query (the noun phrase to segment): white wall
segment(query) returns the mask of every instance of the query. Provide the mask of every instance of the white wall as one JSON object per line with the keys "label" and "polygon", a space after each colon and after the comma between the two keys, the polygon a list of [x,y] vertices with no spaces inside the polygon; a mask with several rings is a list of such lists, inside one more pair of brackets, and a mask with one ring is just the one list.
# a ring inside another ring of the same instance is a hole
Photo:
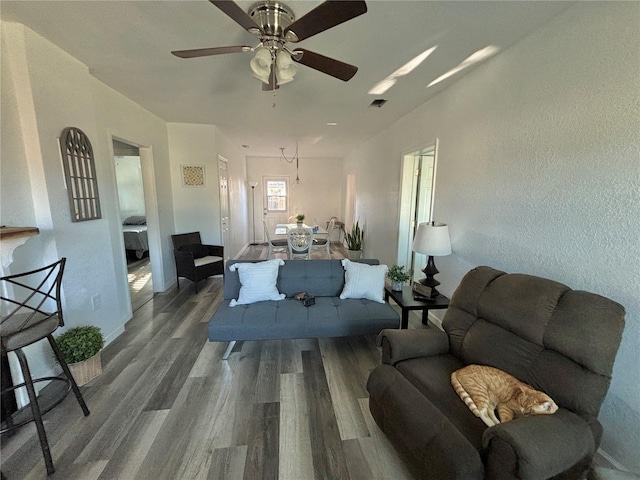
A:
{"label": "white wall", "polygon": [[[299,163],[299,174],[302,184],[294,186],[293,183],[296,177],[296,162],[290,164],[279,157],[267,157],[247,156],[247,182],[256,181],[258,185],[255,190],[255,212],[256,238],[258,242],[263,240],[262,214],[264,205],[263,176],[288,176],[290,180],[290,214],[304,213],[306,217],[304,222],[311,225],[317,220],[319,225],[325,227],[330,218],[334,216],[341,218],[342,176],[343,160],[335,158],[317,158],[301,157]],[[251,200],[251,192],[249,191],[249,203]],[[248,205],[248,212],[251,213],[251,207]]]}
{"label": "white wall", "polygon": [[[2,189],[0,212],[3,224],[37,226],[41,232],[15,251],[14,260],[7,271],[15,273],[32,269],[52,262],[63,256],[67,257],[67,266],[63,280],[63,300],[66,326],[91,324],[99,326],[109,341],[121,333],[131,314],[112,151],[112,135],[153,150],[153,163],[149,166],[154,186],[158,187],[157,205],[160,212],[149,221],[160,238],[167,238],[173,227],[173,209],[170,190],[166,126],[164,122],[92,77],[85,66],[43,38],[21,25],[2,22],[2,143],[1,147]],[[71,222],[57,139],[63,128],[74,125],[83,130],[92,142],[95,159],[102,213],[102,219],[77,223]],[[165,270],[173,271],[173,257],[167,241],[161,248],[159,239],[155,254],[160,267],[154,273],[154,287],[162,289],[165,283],[156,281],[156,273],[162,279]],[[35,377],[52,370],[50,354],[38,344],[31,358]],[[91,306],[91,297],[99,294],[101,307],[94,311]]]}
{"label": "white wall", "polygon": [[454,255],[437,259],[442,293],[451,294],[466,271],[478,265],[489,265],[510,272],[521,272],[548,277],[574,288],[595,292],[621,303],[626,309],[626,327],[614,369],[611,387],[599,417],[605,428],[601,448],[629,469],[640,471],[640,366],[636,356],[640,348],[640,168],[639,87],[640,69],[639,4],[634,2],[578,3],[538,31],[475,70],[346,157],[345,173],[357,173],[357,216],[367,221],[367,255],[389,262],[395,261],[398,193],[401,153],[439,138],[434,220],[450,224]]}

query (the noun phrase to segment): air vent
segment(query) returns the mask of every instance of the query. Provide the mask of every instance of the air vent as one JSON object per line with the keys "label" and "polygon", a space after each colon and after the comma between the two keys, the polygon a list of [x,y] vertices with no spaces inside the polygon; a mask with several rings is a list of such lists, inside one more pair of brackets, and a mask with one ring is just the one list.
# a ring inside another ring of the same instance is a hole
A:
{"label": "air vent", "polygon": [[385,99],[377,99],[373,101],[372,102],[369,107],[375,107],[380,108],[388,101]]}

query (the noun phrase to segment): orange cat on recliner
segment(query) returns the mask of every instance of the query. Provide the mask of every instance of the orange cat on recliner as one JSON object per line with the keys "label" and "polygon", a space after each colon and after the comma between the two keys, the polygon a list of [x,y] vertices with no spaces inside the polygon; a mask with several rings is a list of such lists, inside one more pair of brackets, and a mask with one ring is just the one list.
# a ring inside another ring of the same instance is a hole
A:
{"label": "orange cat on recliner", "polygon": [[475,415],[483,420],[486,425],[490,427],[517,417],[539,414],[551,414],[556,412],[559,406],[546,394],[535,389],[503,371],[493,367],[478,365],[469,365],[451,373],[451,383],[458,395]]}

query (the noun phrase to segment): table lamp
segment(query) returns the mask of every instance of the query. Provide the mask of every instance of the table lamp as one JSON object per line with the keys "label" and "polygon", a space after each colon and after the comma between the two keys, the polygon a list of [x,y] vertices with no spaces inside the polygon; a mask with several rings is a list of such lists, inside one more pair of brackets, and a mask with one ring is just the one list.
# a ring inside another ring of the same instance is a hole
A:
{"label": "table lamp", "polygon": [[412,250],[417,253],[429,256],[427,264],[422,271],[424,272],[426,277],[418,281],[423,285],[431,289],[430,298],[436,297],[439,293],[435,288],[441,283],[433,278],[439,272],[435,265],[434,256],[444,256],[452,254],[448,225],[434,222],[425,222],[419,224],[413,243]]}

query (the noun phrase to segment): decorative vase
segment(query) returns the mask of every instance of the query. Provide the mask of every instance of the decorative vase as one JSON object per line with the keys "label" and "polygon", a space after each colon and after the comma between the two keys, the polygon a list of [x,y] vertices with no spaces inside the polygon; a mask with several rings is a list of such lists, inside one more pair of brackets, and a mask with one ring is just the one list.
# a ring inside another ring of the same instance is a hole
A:
{"label": "decorative vase", "polygon": [[102,373],[100,350],[97,354],[83,361],[69,364],[67,364],[78,386],[84,385]]}
{"label": "decorative vase", "polygon": [[402,291],[404,282],[400,281],[392,281],[392,290],[395,291]]}
{"label": "decorative vase", "polygon": [[362,251],[360,250],[348,250],[348,255],[349,259],[360,259],[362,254]]}
{"label": "decorative vase", "polygon": [[298,227],[301,228],[303,224],[303,222],[302,221],[298,221],[296,222]]}

